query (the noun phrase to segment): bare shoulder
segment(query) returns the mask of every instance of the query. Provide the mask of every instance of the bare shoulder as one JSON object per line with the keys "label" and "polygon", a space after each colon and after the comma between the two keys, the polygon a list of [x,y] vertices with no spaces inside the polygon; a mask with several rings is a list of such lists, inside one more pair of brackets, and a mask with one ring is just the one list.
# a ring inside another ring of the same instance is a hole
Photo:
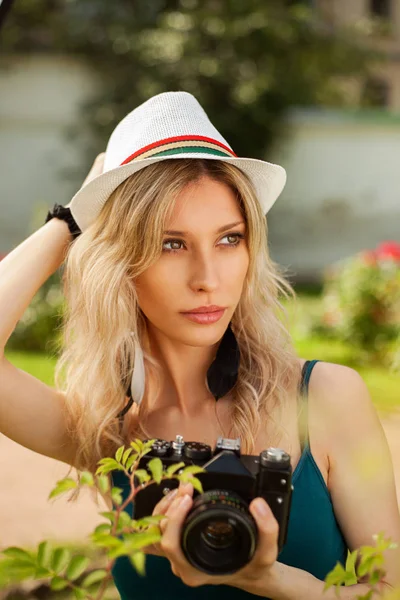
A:
{"label": "bare shoulder", "polygon": [[315,365],[309,385],[309,402],[321,428],[324,432],[328,455],[340,443],[345,443],[348,433],[350,442],[358,437],[355,428],[365,434],[371,431],[377,432],[382,429],[378,415],[373,403],[366,383],[357,370],[343,365],[321,361]]}

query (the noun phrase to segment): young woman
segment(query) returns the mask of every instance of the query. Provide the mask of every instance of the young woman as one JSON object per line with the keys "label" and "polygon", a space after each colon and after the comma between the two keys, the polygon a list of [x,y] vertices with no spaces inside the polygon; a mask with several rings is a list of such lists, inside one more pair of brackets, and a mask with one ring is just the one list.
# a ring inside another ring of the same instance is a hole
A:
{"label": "young woman", "polygon": [[[98,460],[136,437],[193,440],[214,446],[218,437],[241,439],[241,453],[256,455],[270,446],[279,446],[291,455],[294,487],[287,542],[278,554],[278,524],[264,499],[254,499],[248,507],[258,526],[259,539],[255,555],[246,566],[232,575],[210,576],[192,567],[182,554],[178,535],[192,504],[193,486],[181,486],[176,496],[167,496],[154,508],[154,514],[164,514],[162,542],[148,549],[145,578],[139,577],[127,557],[119,557],[112,573],[122,599],[161,598],[263,598],[307,600],[336,597],[332,589],[323,594],[323,579],[338,561],[345,562],[348,551],[373,542],[372,535],[382,531],[394,541],[400,541],[400,522],[391,458],[386,439],[366,386],[359,374],[351,368],[320,361],[307,361],[297,356],[282,317],[281,295],[293,291],[268,254],[266,214],[286,182],[283,168],[262,161],[237,157],[193,97],[183,91],[157,95],[133,111],[115,128],[108,145],[104,165],[100,156],[81,190],[71,200],[68,224],[60,213],[7,255],[0,265],[0,345],[3,349],[18,320],[41,285],[65,260],[64,291],[67,302],[62,350],[56,369],[56,391],[14,366],[2,355],[0,366],[0,431],[20,444],[81,469],[96,470]],[[386,552],[384,589],[399,583],[400,559],[399,550]],[[343,589],[341,597],[348,600],[369,591],[364,582]]]}

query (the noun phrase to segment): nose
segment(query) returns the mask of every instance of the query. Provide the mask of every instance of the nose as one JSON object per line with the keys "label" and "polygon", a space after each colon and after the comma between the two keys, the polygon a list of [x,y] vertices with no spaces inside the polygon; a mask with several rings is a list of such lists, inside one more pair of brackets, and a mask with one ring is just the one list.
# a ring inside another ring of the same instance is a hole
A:
{"label": "nose", "polygon": [[218,261],[210,253],[204,252],[198,252],[193,258],[191,262],[190,271],[189,284],[191,289],[196,292],[201,291],[212,292],[218,289],[220,279],[218,269]]}

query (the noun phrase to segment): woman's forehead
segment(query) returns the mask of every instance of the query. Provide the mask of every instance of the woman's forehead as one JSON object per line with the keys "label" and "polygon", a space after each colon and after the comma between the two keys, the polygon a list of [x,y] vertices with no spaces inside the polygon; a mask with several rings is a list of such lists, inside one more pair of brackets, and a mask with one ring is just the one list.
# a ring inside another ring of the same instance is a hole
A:
{"label": "woman's forehead", "polygon": [[179,194],[166,218],[165,225],[167,230],[178,230],[182,232],[187,232],[205,227],[209,230],[216,230],[221,227],[235,221],[239,221],[243,220],[240,206],[235,194],[231,188],[224,183],[207,178],[204,178],[188,186]]}

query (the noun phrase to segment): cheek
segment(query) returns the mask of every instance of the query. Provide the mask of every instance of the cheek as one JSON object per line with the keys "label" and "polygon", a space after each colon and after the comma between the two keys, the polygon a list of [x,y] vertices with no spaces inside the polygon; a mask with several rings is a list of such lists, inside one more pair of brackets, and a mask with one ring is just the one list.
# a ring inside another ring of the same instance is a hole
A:
{"label": "cheek", "polygon": [[147,317],[153,314],[158,314],[169,307],[173,306],[174,297],[176,300],[176,286],[171,276],[171,270],[162,268],[158,265],[146,270],[136,281],[136,289],[138,297],[139,306]]}

